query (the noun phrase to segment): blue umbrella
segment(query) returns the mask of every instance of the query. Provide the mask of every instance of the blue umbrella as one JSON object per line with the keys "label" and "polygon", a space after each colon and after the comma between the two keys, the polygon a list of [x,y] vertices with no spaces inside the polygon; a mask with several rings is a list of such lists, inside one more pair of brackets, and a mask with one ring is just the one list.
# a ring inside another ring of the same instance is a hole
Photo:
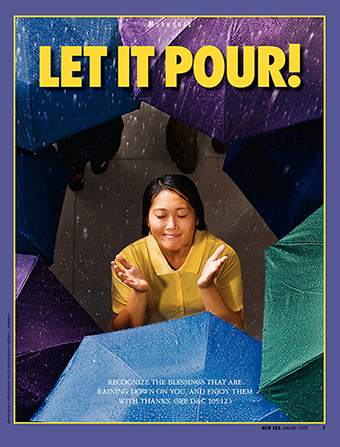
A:
{"label": "blue umbrella", "polygon": [[45,265],[38,256],[18,254],[16,258],[16,384],[16,420],[21,422],[29,420],[49,393],[84,337],[88,335],[99,334],[103,332],[95,322]]}
{"label": "blue umbrella", "polygon": [[53,264],[53,260],[56,237],[61,212],[68,180],[71,172],[71,166],[67,164],[53,146],[49,146],[35,153],[17,147],[16,158],[16,253],[32,255],[40,255],[44,262],[49,266]]}
{"label": "blue umbrella", "polygon": [[50,394],[31,420],[46,422],[233,422],[283,422],[289,420],[276,405],[268,402],[257,393],[259,384],[261,364],[261,342],[213,315],[208,312],[176,320],[97,336],[86,336]]}
{"label": "blue umbrella", "polygon": [[[117,87],[117,48],[121,43],[120,35],[118,30],[117,19],[112,17],[93,17],[89,18],[63,17],[17,17],[15,27],[16,59],[15,63],[16,109],[16,145],[34,151],[62,139],[122,115],[138,108],[140,103],[133,98],[132,90]],[[89,57],[81,57],[83,70],[82,74],[83,80],[81,88],[67,88],[55,87],[43,88],[39,86],[40,75],[39,70],[40,59],[39,50],[41,46],[51,46],[52,62],[52,76],[60,78],[61,71],[61,46],[106,46],[108,50],[107,57],[102,57],[102,78],[101,87],[89,87]]]}
{"label": "blue umbrella", "polygon": [[323,204],[323,119],[310,121],[246,139],[233,142],[229,145],[223,169],[239,188],[262,217],[273,232],[279,239],[283,237],[315,211]]}

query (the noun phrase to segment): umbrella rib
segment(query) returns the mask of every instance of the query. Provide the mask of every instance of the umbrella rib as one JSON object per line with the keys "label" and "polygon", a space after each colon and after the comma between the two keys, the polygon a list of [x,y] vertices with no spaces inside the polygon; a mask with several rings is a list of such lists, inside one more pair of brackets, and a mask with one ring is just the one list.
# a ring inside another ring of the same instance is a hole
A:
{"label": "umbrella rib", "polygon": [[[16,299],[20,294],[31,274],[37,262],[38,258],[39,257],[35,257],[34,262],[29,266],[29,270],[26,274],[26,276],[22,282],[19,287],[16,291]],[[20,275],[20,273],[15,269],[14,275],[15,279],[16,280]]]}
{"label": "umbrella rib", "polygon": [[323,355],[323,353],[321,353],[316,356],[308,361],[304,363],[298,367],[295,368],[291,371],[289,373],[283,374],[279,376],[274,380],[263,386],[259,389],[259,393],[261,394],[261,391],[265,390],[269,388],[274,384],[280,382],[281,379],[288,377],[292,375],[297,371],[302,368],[307,366],[313,362],[314,361],[322,357]]}
{"label": "umbrella rib", "polygon": [[[187,88],[186,87],[183,98],[181,102],[181,106],[178,113],[178,116],[180,116],[183,110],[188,96],[192,94],[191,89]],[[179,37],[187,28],[185,28],[185,29],[181,31],[182,32],[178,34],[174,40],[178,39]],[[195,17],[192,23],[198,20],[198,19],[199,18]],[[194,82],[191,77],[190,79],[190,83],[193,82]],[[191,126],[195,128],[196,127],[192,124]],[[171,43],[173,43],[172,41]],[[198,128],[197,130],[199,130]]]}
{"label": "umbrella rib", "polygon": [[[292,290],[295,291],[304,293],[305,291],[296,287],[293,286],[289,284],[284,281],[282,281],[282,284],[287,287],[287,288]],[[317,292],[307,290],[308,293],[315,293],[320,295],[324,295],[322,294],[324,293],[320,292],[315,291]]]}
{"label": "umbrella rib", "polygon": [[264,415],[258,420],[255,422],[260,422],[267,418],[269,415],[273,415],[277,413],[280,415],[283,412],[278,408],[276,408]]}
{"label": "umbrella rib", "polygon": [[41,347],[31,350],[29,349],[24,351],[19,354],[16,355],[16,359],[21,359],[19,358],[28,354],[37,355],[43,350],[45,351],[46,350],[57,347],[64,346],[77,343],[81,343],[84,337],[82,339],[78,340],[72,340],[64,342],[58,343],[48,346],[47,346],[42,349],[41,348]]}
{"label": "umbrella rib", "polygon": [[[223,133],[222,135],[226,136],[227,134],[228,127],[227,118],[227,86],[225,81],[224,86],[224,102],[223,106],[224,110],[223,121]],[[236,18],[233,18],[232,21],[232,29],[230,35],[232,36],[236,27]],[[232,45],[231,36],[230,38],[230,45]]]}
{"label": "umbrella rib", "polygon": [[142,377],[137,374],[127,363],[122,360],[122,358],[112,353],[112,351],[111,351],[100,343],[95,340],[91,337],[84,337],[91,342],[95,343],[97,345],[101,348],[108,352],[112,357],[118,360],[129,370],[137,377],[141,379]]}
{"label": "umbrella rib", "polygon": [[[38,239],[31,236],[31,238],[29,232],[22,229],[19,230],[17,230],[28,242],[35,246],[36,249],[38,249],[39,253],[47,257],[49,256],[48,250],[45,249],[43,245],[45,245],[38,242],[40,241]],[[21,223],[21,219],[19,218],[18,217],[17,222]]]}
{"label": "umbrella rib", "polygon": [[299,241],[293,240],[291,241],[285,241],[284,243],[280,243],[280,241],[279,240],[276,244],[275,243],[276,247],[282,247],[292,245],[306,245],[307,247],[311,244],[316,245],[324,245],[323,241],[314,241],[310,240],[310,241],[307,240],[303,241]]}
{"label": "umbrella rib", "polygon": [[319,165],[319,169],[316,170],[312,179],[311,178],[308,184],[308,187],[306,187],[305,193],[304,193],[299,206],[297,214],[298,216],[302,208],[302,205],[303,201],[308,193],[319,172],[320,168],[322,169],[322,160],[321,163]]}
{"label": "umbrella rib", "polygon": [[[323,295],[323,292],[311,290],[303,290],[296,287],[294,287],[283,281],[282,280],[280,284],[281,284],[287,287],[287,288],[296,292],[300,292],[303,294],[305,293],[317,295]],[[279,302],[284,302],[286,301],[286,297],[280,297],[275,299],[271,297],[269,301],[267,301],[272,303]]]}
{"label": "umbrella rib", "polygon": [[[32,121],[33,141],[31,139],[30,144],[31,142],[32,146],[35,146],[35,139],[34,135],[36,135],[37,129],[36,118],[36,114],[34,110],[34,107],[33,96],[31,93],[32,89],[32,85],[30,83],[29,86],[29,98],[31,114]],[[25,129],[26,133],[28,138],[29,141],[30,139],[29,132]]]}
{"label": "umbrella rib", "polygon": [[[205,371],[207,358],[208,346],[208,336],[209,332],[210,318],[207,319],[206,329],[205,348],[205,356],[204,361],[203,372]],[[199,401],[196,412],[195,421],[197,422],[199,421],[200,407],[200,401]],[[202,385],[200,385],[200,388],[202,388]]]}

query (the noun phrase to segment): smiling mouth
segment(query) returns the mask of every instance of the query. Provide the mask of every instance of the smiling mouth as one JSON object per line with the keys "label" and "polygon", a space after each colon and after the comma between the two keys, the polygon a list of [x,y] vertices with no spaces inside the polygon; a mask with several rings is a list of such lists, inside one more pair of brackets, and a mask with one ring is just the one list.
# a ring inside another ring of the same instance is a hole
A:
{"label": "smiling mouth", "polygon": [[179,235],[181,234],[164,234],[163,236],[168,239],[175,239],[181,236]]}

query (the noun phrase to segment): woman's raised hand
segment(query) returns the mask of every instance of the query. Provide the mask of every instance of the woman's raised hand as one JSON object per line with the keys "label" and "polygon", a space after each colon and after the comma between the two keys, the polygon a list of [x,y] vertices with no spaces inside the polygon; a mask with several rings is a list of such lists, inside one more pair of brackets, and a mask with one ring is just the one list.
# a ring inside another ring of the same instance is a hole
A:
{"label": "woman's raised hand", "polygon": [[202,271],[201,276],[198,281],[197,284],[199,288],[206,288],[213,284],[214,279],[219,269],[226,260],[227,256],[220,257],[220,256],[225,248],[225,245],[222,245],[218,247],[214,253],[206,262],[204,266]]}
{"label": "woman's raised hand", "polygon": [[137,267],[130,263],[121,255],[117,255],[116,258],[119,262],[124,268],[121,268],[117,263],[113,261],[112,264],[115,272],[122,282],[131,288],[138,292],[143,293],[147,292],[148,288],[149,288],[148,284],[142,276],[141,272],[137,268]]}

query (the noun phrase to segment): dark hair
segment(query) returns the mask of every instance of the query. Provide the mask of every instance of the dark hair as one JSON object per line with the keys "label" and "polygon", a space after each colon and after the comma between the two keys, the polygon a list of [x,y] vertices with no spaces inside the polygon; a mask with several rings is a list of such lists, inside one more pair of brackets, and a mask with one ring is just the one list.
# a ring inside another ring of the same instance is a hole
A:
{"label": "dark hair", "polygon": [[199,230],[205,230],[207,227],[204,218],[204,210],[202,201],[195,185],[191,179],[183,175],[164,175],[166,176],[159,177],[153,180],[147,187],[143,196],[143,206],[142,211],[143,215],[142,220],[142,235],[146,237],[149,233],[149,228],[147,222],[150,208],[155,197],[162,191],[169,190],[174,192],[191,204],[195,211],[196,216],[199,220],[199,224],[195,227]]}

